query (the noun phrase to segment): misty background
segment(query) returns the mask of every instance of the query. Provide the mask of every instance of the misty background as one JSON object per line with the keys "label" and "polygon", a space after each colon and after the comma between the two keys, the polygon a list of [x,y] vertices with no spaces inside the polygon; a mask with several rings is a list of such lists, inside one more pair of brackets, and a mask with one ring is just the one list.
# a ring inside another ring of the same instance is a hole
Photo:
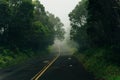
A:
{"label": "misty background", "polygon": [[60,18],[61,22],[64,24],[64,28],[66,33],[65,34],[65,39],[63,41],[57,40],[56,39],[53,46],[53,50],[54,48],[58,48],[58,44],[62,50],[61,54],[63,52],[68,52],[65,54],[71,54],[75,51],[76,51],[77,44],[74,42],[69,40],[70,38],[69,34],[70,36],[70,30],[71,28],[69,19],[68,15],[75,7],[79,2],[81,0],[40,0],[41,4],[43,4],[45,6],[45,10],[48,11],[56,16]]}

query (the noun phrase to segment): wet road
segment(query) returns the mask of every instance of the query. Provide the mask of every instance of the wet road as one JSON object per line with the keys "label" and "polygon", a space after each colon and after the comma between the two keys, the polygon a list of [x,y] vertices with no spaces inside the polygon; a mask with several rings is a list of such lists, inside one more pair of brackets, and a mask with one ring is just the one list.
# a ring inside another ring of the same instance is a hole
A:
{"label": "wet road", "polygon": [[38,57],[29,61],[25,62],[24,64],[20,64],[6,69],[1,69],[0,72],[0,80],[31,80],[31,78],[35,75],[46,65],[48,61],[52,60],[54,56],[52,55],[47,55],[49,56],[39,57]]}
{"label": "wet road", "polygon": [[83,66],[75,57],[71,56],[60,56],[56,62],[46,71],[46,74],[45,72],[41,78],[38,79],[41,80],[94,80],[94,77],[85,70]]}
{"label": "wet road", "polygon": [[[92,75],[87,72],[82,65],[75,57],[71,56],[61,56],[55,61],[56,62],[52,64],[52,66],[47,69],[47,71],[37,80],[94,80]],[[24,64],[15,66],[7,69],[1,70],[0,71],[0,80],[31,80],[31,78],[35,76],[38,72],[42,70],[44,66],[48,64],[53,58],[55,56],[46,56],[48,57],[37,58],[30,61]]]}

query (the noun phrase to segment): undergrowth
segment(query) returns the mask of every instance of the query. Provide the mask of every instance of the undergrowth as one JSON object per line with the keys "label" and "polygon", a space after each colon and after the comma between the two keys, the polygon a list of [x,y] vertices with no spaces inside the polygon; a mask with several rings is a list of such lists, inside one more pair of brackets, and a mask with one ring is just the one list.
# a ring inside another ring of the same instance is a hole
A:
{"label": "undergrowth", "polygon": [[109,62],[107,62],[105,61],[105,57],[104,56],[106,55],[104,55],[106,52],[106,50],[102,48],[98,48],[94,49],[89,49],[85,51],[82,53],[78,53],[78,52],[74,54],[83,64],[87,70],[94,74],[96,78],[96,80],[120,80],[120,67],[117,65],[113,64]]}
{"label": "undergrowth", "polygon": [[41,51],[43,52],[36,53],[31,50],[22,51],[16,50],[18,51],[14,52],[8,49],[2,48],[0,48],[0,69],[6,68],[11,66],[26,62],[27,61],[33,58],[40,56],[46,55],[46,52],[48,55],[48,51],[47,50],[45,51]]}

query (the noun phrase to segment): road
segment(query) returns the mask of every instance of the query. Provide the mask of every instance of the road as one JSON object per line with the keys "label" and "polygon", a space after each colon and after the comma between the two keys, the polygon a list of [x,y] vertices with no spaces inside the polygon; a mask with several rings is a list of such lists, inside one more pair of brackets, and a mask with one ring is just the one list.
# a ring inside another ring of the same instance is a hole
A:
{"label": "road", "polygon": [[[46,70],[38,80],[94,80],[94,76],[93,76],[86,71],[83,66],[76,58],[72,56],[67,55],[65,56],[61,56]],[[48,56],[46,57],[38,58],[28,62],[29,63],[26,63],[22,65],[17,65],[17,66],[2,70],[0,70],[0,80],[31,80],[37,73],[43,69],[45,65],[48,65],[48,63],[52,63],[51,62],[55,56]]]}
{"label": "road", "polygon": [[40,71],[47,63],[47,62],[52,60],[54,56],[52,55],[47,55],[49,56],[37,57],[34,59],[28,61],[23,64],[15,65],[17,66],[10,67],[6,69],[0,69],[0,80],[31,80],[32,77],[38,73],[38,71]]}
{"label": "road", "polygon": [[38,79],[41,80],[94,80],[94,76],[93,76],[89,73],[87,72],[83,66],[75,57],[71,56],[60,56],[56,62]]}

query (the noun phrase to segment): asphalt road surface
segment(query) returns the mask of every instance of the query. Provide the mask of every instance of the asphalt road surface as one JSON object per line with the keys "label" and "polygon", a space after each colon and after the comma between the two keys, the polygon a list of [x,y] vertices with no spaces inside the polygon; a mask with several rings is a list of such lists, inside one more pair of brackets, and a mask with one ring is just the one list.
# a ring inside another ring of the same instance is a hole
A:
{"label": "asphalt road surface", "polygon": [[85,70],[83,66],[75,57],[71,56],[60,56],[52,66],[38,79],[41,80],[94,80],[94,76],[93,76]]}
{"label": "asphalt road surface", "polygon": [[[86,71],[83,66],[75,57],[71,56],[60,56],[47,70],[38,80],[94,80],[94,76],[93,76]],[[7,69],[0,70],[0,80],[31,80],[31,78],[33,78],[38,72],[42,70],[44,66],[48,64],[55,56],[48,55],[50,56],[39,58],[37,58],[23,64],[18,65],[13,67],[11,67]]]}
{"label": "asphalt road surface", "polygon": [[31,78],[39,72],[47,63],[48,62],[52,60],[54,56],[55,57],[56,56],[50,55],[42,57],[38,57],[34,59],[28,61],[23,64],[21,64],[5,69],[1,69],[0,72],[0,80],[31,80]]}

